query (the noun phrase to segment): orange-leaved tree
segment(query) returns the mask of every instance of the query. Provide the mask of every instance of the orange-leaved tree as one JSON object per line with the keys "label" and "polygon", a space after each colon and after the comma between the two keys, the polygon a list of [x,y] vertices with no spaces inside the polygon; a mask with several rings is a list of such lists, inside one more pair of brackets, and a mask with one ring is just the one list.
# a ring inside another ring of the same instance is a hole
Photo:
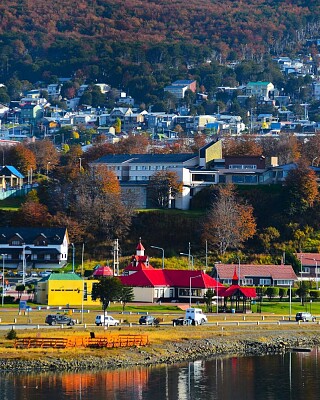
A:
{"label": "orange-leaved tree", "polygon": [[236,198],[235,186],[227,184],[229,185],[220,186],[219,191],[208,212],[203,227],[203,231],[202,235],[203,239],[207,240],[208,244],[217,248],[219,253],[223,254],[229,249],[237,249],[241,248],[247,239],[253,237],[256,231],[256,223],[253,214],[253,210],[252,206],[245,204],[240,200]]}

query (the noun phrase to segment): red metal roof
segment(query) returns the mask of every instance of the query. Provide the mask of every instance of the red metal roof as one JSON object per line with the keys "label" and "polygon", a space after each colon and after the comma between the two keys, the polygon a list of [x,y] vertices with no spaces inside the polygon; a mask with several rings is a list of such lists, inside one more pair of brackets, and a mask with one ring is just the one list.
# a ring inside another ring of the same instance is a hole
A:
{"label": "red metal roof", "polygon": [[100,266],[94,270],[93,275],[94,276],[112,276],[113,274],[113,273],[112,269],[108,266]]}
{"label": "red metal roof", "polygon": [[234,295],[235,293],[239,291],[241,294],[248,298],[254,298],[257,296],[256,293],[256,289],[254,288],[242,287],[238,285],[232,285],[226,289],[221,295],[224,297],[230,297]]}
{"label": "red metal roof", "polygon": [[192,287],[201,288],[210,288],[214,289],[218,287],[224,288],[223,285],[202,271],[178,270],[167,270],[153,269],[151,270],[140,270],[135,273],[128,276],[121,276],[120,278],[123,284],[130,286],[161,286],[190,287],[190,277]]}
{"label": "red metal roof", "polygon": [[239,276],[240,273],[240,279],[243,279],[245,277],[262,277],[271,278],[274,280],[284,279],[287,280],[297,280],[297,277],[291,265],[263,265],[245,264],[241,264],[239,269],[239,264],[214,264],[218,272],[219,279],[232,279],[234,272],[235,267]]}

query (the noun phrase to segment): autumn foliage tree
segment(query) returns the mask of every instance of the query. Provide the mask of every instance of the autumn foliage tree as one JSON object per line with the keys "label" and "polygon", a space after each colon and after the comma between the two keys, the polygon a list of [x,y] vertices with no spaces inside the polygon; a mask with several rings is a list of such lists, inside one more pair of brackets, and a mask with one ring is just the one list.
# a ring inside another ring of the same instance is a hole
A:
{"label": "autumn foliage tree", "polygon": [[31,168],[34,172],[36,169],[36,158],[33,152],[25,146],[23,144],[19,144],[17,145],[12,147],[8,156],[10,164],[16,167],[22,174],[27,175],[28,172]]}
{"label": "autumn foliage tree", "polygon": [[59,162],[59,156],[57,151],[53,143],[49,140],[39,140],[29,144],[28,147],[34,154],[36,159],[37,171],[40,172],[45,173],[48,168],[48,172],[49,171],[54,168]]}
{"label": "autumn foliage tree", "polygon": [[224,254],[229,249],[237,249],[241,248],[246,240],[252,237],[256,231],[256,223],[253,214],[253,209],[249,204],[244,204],[236,198],[235,189],[233,185],[220,186],[218,194],[206,216],[203,226],[203,238],[208,241],[208,243],[218,249],[219,254]]}
{"label": "autumn foliage tree", "polygon": [[297,167],[289,171],[284,183],[287,190],[286,192],[287,194],[288,211],[290,215],[298,214],[305,211],[309,208],[313,206],[319,194],[318,191],[318,185],[316,179],[316,175],[314,171],[309,167],[307,161],[301,160],[297,163]]}
{"label": "autumn foliage tree", "polygon": [[179,180],[177,173],[172,171],[159,171],[152,175],[149,182],[148,188],[151,201],[157,206],[161,208],[168,208],[171,200],[175,198],[182,190],[182,184]]}
{"label": "autumn foliage tree", "polygon": [[254,137],[247,136],[249,137],[233,138],[227,138],[224,142],[224,149],[223,151],[224,155],[233,156],[257,156],[261,155],[263,151],[261,146],[257,142]]}

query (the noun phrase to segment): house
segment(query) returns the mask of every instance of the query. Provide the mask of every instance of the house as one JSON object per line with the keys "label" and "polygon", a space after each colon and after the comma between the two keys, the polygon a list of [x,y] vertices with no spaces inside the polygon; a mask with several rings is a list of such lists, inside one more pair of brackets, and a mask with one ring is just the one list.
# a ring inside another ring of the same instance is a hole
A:
{"label": "house", "polygon": [[245,91],[245,95],[250,96],[254,96],[258,98],[259,99],[263,99],[267,100],[267,99],[271,98],[272,94],[274,90],[274,85],[270,82],[259,81],[257,82],[249,82],[247,83]]}
{"label": "house", "polygon": [[61,91],[62,85],[60,84],[49,84],[47,87],[48,96],[52,97],[53,98],[59,98]]}
{"label": "house", "polygon": [[224,285],[228,285],[232,284],[232,280],[236,269],[239,281],[239,285],[262,286],[287,286],[292,285],[297,281],[297,277],[291,265],[265,265],[243,264],[229,264],[215,263],[212,274],[212,276]]}
{"label": "house", "polygon": [[61,268],[67,264],[69,240],[66,228],[47,228],[41,227],[37,228],[15,227],[0,227],[0,254],[5,254],[4,262],[6,268],[15,269],[25,271],[35,268]]}
{"label": "house", "polygon": [[168,92],[175,96],[178,99],[183,99],[187,90],[191,90],[194,94],[196,91],[196,81],[192,80],[177,80],[170,85],[165,87],[163,91]]}
{"label": "house", "polygon": [[86,280],[73,273],[52,273],[49,277],[43,278],[36,284],[35,293],[35,302],[39,304],[44,304],[50,306],[63,306],[67,308],[71,306],[79,306],[86,307],[100,304],[99,301],[92,300],[92,286],[99,281],[95,280]]}
{"label": "house", "polygon": [[295,253],[296,258],[300,261],[300,270],[298,274],[298,281],[311,281],[316,282],[317,289],[319,285],[320,271],[320,253]]}
{"label": "house", "polygon": [[149,258],[145,253],[145,249],[140,240],[136,248],[136,254],[132,256],[131,261],[125,269],[120,277],[122,284],[133,287],[134,297],[135,301],[140,301],[153,303],[154,302],[164,301],[195,302],[202,301],[204,295],[208,289],[216,290],[223,285],[218,282],[203,271],[197,270],[177,270],[155,269],[150,265]]}
{"label": "house", "polygon": [[22,122],[25,123],[35,124],[37,122],[36,121],[40,120],[43,115],[43,110],[41,106],[40,105],[30,104],[25,104],[21,106],[21,112],[20,117]]}

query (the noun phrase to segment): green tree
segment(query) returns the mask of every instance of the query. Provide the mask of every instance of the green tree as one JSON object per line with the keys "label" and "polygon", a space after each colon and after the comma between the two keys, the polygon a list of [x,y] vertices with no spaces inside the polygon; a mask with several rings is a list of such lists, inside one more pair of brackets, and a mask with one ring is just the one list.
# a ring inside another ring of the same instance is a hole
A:
{"label": "green tree", "polygon": [[262,231],[258,236],[263,248],[265,252],[270,253],[272,247],[280,236],[280,232],[274,227],[267,227],[262,230]]}
{"label": "green tree", "polygon": [[103,309],[105,318],[106,310],[112,301],[118,301],[121,295],[122,288],[123,286],[118,278],[114,277],[102,277],[99,282],[94,284],[92,288],[92,300],[99,300],[102,304]]}
{"label": "green tree", "polygon": [[120,118],[117,117],[114,123],[115,132],[116,134],[120,134],[121,132],[121,122]]}
{"label": "green tree", "polygon": [[296,293],[300,298],[301,299],[301,303],[303,306],[308,296],[309,292],[309,287],[307,282],[302,281],[301,283],[300,281],[300,286],[297,290]]}
{"label": "green tree", "polygon": [[271,299],[279,295],[279,288],[275,287],[268,287],[266,290],[266,294],[269,299],[270,302],[271,300]]}
{"label": "green tree", "polygon": [[16,290],[18,293],[18,297],[20,300],[22,296],[22,292],[23,293],[25,289],[25,285],[21,284],[17,284],[19,285],[16,285]]}
{"label": "green tree", "polygon": [[285,298],[287,295],[288,289],[286,288],[281,288],[283,287],[279,288],[279,296],[280,300],[282,300],[284,296]]}
{"label": "green tree", "polygon": [[133,288],[129,286],[122,286],[120,294],[119,299],[122,303],[123,311],[125,310],[125,307],[128,302],[132,302],[134,299],[134,297]]}
{"label": "green tree", "polygon": [[204,295],[204,300],[207,308],[207,312],[212,312],[212,306],[214,295],[214,291],[212,289],[208,289]]}

